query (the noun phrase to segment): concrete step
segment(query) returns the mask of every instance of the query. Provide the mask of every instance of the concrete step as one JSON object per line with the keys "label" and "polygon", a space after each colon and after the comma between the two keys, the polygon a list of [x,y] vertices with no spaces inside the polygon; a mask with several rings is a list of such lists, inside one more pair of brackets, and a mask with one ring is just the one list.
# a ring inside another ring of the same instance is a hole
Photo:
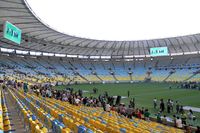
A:
{"label": "concrete step", "polygon": [[26,130],[25,130],[23,122],[21,118],[20,118],[16,109],[16,105],[13,104],[11,100],[8,93],[7,92],[3,93],[5,94],[5,98],[7,103],[6,103],[8,110],[9,114],[10,114],[9,118],[11,119],[11,123],[13,124],[13,129],[15,129],[14,133],[26,133]]}

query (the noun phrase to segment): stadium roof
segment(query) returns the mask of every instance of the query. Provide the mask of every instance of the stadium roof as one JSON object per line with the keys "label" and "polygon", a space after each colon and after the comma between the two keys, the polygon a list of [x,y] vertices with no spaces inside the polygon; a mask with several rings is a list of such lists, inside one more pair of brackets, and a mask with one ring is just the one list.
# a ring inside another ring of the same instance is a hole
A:
{"label": "stadium roof", "polygon": [[8,21],[12,23],[21,29],[22,29],[23,37],[22,44],[18,45],[6,40],[2,36],[2,31],[0,31],[0,37],[1,35],[0,41],[1,47],[18,49],[21,50],[39,51],[53,53],[60,53],[72,55],[106,55],[110,56],[110,55],[114,56],[143,55],[149,55],[149,48],[154,47],[159,47],[168,46],[170,54],[179,53],[184,53],[200,51],[200,34],[169,38],[149,40],[133,41],[113,41],[97,40],[82,38],[77,37],[64,34],[56,31],[46,24],[43,23],[32,10],[29,5],[25,1],[21,0],[0,0],[0,25],[3,25],[4,21]]}

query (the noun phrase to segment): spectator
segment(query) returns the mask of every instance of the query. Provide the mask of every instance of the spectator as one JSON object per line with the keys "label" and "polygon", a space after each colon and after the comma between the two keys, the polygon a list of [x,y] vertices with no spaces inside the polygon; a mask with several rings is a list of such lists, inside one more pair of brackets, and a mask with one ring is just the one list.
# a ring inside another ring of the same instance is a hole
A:
{"label": "spectator", "polygon": [[17,89],[17,80],[15,80],[14,83],[14,88]]}
{"label": "spectator", "polygon": [[172,113],[174,110],[173,111],[174,106],[173,108],[174,104],[173,100],[170,100],[170,106]]}
{"label": "spectator", "polygon": [[176,101],[176,112],[178,115],[180,108],[180,106],[178,101]]}
{"label": "spectator", "polygon": [[141,110],[138,109],[136,112],[137,118],[142,119],[142,115]]}
{"label": "spectator", "polygon": [[132,119],[133,113],[133,109],[130,104],[126,111],[127,117],[131,119]]}
{"label": "spectator", "polygon": [[39,97],[40,91],[40,89],[38,88],[36,88],[35,92],[38,97]]}
{"label": "spectator", "polygon": [[42,89],[41,93],[42,97],[46,97],[46,93],[45,89]]}
{"label": "spectator", "polygon": [[162,98],[160,101],[160,111],[163,112],[164,112],[165,108],[164,102]]}
{"label": "spectator", "polygon": [[184,110],[182,105],[181,104],[179,111],[179,113],[183,113]]}
{"label": "spectator", "polygon": [[126,116],[126,109],[125,104],[122,104],[121,113],[122,115]]}
{"label": "spectator", "polygon": [[193,125],[193,120],[194,116],[193,115],[193,111],[190,109],[188,113],[189,124],[192,125]]}
{"label": "spectator", "polygon": [[171,107],[170,101],[172,100],[168,99],[167,104],[167,113],[170,113]]}
{"label": "spectator", "polygon": [[154,109],[158,108],[157,107],[157,99],[155,97],[153,100]]}
{"label": "spectator", "polygon": [[160,123],[162,123],[161,118],[161,112],[158,112],[158,114],[156,114],[157,118],[157,122]]}
{"label": "spectator", "polygon": [[143,106],[141,110],[142,115],[144,115],[144,111],[145,111]]}
{"label": "spectator", "polygon": [[128,97],[129,99],[130,93],[129,89],[127,93]]}
{"label": "spectator", "polygon": [[179,117],[177,117],[176,122],[176,127],[181,128],[183,128],[182,121]]}
{"label": "spectator", "polygon": [[145,120],[149,121],[149,118],[150,114],[147,108],[146,110],[145,108],[144,115]]}
{"label": "spectator", "polygon": [[173,115],[173,119],[174,127],[176,127],[176,115]]}
{"label": "spectator", "polygon": [[184,110],[181,114],[181,118],[183,126],[184,125],[186,125],[186,122],[187,116]]}
{"label": "spectator", "polygon": [[162,119],[162,123],[165,125],[167,125],[167,118],[165,114]]}
{"label": "spectator", "polygon": [[135,108],[135,98],[134,98],[130,100],[130,104],[132,108]]}
{"label": "spectator", "polygon": [[27,93],[28,91],[28,83],[25,83],[24,81],[23,88],[24,92]]}
{"label": "spectator", "polygon": [[80,100],[77,96],[77,98],[75,98],[75,104],[78,105],[80,104]]}
{"label": "spectator", "polygon": [[107,102],[106,107],[106,111],[109,112],[110,112],[111,108],[111,107]]}
{"label": "spectator", "polygon": [[5,81],[2,85],[3,90],[6,90],[6,86]]}
{"label": "spectator", "polygon": [[115,105],[111,106],[111,111],[117,111],[117,109]]}
{"label": "spectator", "polygon": [[190,126],[185,126],[186,133],[192,133],[192,130]]}
{"label": "spectator", "polygon": [[196,129],[195,133],[200,133],[200,126],[197,126],[197,131]]}
{"label": "spectator", "polygon": [[86,96],[83,100],[83,104],[86,105],[87,101],[87,97]]}

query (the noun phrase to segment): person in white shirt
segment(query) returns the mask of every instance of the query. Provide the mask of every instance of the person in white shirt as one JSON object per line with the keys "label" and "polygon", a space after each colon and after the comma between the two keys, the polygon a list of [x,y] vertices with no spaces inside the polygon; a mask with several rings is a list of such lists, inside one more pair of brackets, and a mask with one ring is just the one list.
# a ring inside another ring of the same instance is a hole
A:
{"label": "person in white shirt", "polygon": [[171,111],[173,112],[174,103],[173,100],[170,100]]}
{"label": "person in white shirt", "polygon": [[75,101],[76,105],[79,105],[80,101],[80,99],[76,98]]}
{"label": "person in white shirt", "polygon": [[110,112],[110,107],[112,107],[108,104],[106,104],[106,111],[109,112]]}
{"label": "person in white shirt", "polygon": [[183,128],[182,121],[179,117],[177,117],[176,122],[176,126],[179,128]]}

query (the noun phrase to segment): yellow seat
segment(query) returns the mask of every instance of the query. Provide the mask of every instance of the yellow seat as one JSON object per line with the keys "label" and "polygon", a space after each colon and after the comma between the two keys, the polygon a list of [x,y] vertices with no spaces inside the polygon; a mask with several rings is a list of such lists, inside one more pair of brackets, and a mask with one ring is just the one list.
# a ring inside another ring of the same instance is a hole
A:
{"label": "yellow seat", "polygon": [[42,127],[41,130],[43,133],[48,133],[48,129],[46,127]]}
{"label": "yellow seat", "polygon": [[13,129],[12,128],[11,125],[6,125],[8,126],[4,126],[4,131],[8,131]]}
{"label": "yellow seat", "polygon": [[2,123],[5,125],[10,125],[11,124],[10,120],[6,120]]}
{"label": "yellow seat", "polygon": [[70,133],[72,131],[68,128],[63,128],[61,131],[61,133]]}

